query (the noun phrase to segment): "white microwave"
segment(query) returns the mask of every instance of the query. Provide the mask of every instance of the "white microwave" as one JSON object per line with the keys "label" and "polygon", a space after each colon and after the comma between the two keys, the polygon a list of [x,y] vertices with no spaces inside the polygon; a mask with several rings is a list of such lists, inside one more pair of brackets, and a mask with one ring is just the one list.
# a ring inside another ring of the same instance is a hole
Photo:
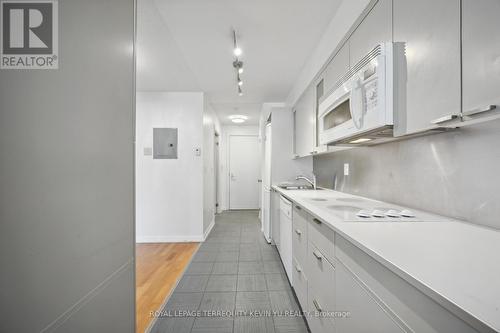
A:
{"label": "white microwave", "polygon": [[319,140],[321,145],[350,144],[348,145],[365,144],[375,141],[380,138],[393,137],[393,128],[395,117],[401,117],[405,111],[404,103],[401,103],[405,93],[404,89],[406,85],[404,43],[395,43],[389,42],[379,44],[356,64],[349,71],[320,102],[318,111],[319,133]]}

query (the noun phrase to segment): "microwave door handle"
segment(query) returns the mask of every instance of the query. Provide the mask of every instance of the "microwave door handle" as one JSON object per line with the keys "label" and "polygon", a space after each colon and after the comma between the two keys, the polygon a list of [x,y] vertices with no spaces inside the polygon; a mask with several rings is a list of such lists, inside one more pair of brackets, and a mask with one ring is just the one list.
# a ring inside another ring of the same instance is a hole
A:
{"label": "microwave door handle", "polygon": [[362,127],[363,107],[363,88],[358,78],[357,80],[353,80],[351,87],[350,94],[349,104],[351,116],[354,124],[357,129],[359,129]]}

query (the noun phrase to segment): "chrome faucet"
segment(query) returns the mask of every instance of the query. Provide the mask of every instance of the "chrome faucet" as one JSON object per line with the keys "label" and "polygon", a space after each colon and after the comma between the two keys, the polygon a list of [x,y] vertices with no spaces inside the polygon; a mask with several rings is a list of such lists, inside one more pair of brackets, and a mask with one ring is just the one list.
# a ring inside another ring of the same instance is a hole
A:
{"label": "chrome faucet", "polygon": [[312,174],[312,181],[308,178],[304,176],[297,176],[296,179],[297,180],[303,179],[304,180],[311,184],[314,190],[318,189],[317,188],[316,182],[316,178],[315,174]]}

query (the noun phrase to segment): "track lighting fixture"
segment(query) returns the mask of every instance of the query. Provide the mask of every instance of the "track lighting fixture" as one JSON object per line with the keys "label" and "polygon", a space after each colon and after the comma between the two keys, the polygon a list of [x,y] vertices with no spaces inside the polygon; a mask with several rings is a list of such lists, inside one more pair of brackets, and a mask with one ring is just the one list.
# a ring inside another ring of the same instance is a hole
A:
{"label": "track lighting fixture", "polygon": [[235,58],[233,62],[233,66],[235,69],[238,88],[238,95],[243,97],[243,93],[241,87],[243,84],[243,82],[240,76],[243,72],[244,71],[243,67],[243,63],[239,58],[242,54],[242,50],[238,45],[236,36],[236,32],[237,31],[233,30],[233,47],[234,47],[233,51]]}

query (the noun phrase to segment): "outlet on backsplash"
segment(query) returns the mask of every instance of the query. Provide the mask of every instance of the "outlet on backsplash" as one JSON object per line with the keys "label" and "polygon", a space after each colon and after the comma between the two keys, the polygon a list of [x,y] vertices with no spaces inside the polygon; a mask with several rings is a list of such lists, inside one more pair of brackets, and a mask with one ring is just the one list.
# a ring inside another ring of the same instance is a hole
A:
{"label": "outlet on backsplash", "polygon": [[349,174],[349,163],[344,163],[344,176],[348,176]]}

